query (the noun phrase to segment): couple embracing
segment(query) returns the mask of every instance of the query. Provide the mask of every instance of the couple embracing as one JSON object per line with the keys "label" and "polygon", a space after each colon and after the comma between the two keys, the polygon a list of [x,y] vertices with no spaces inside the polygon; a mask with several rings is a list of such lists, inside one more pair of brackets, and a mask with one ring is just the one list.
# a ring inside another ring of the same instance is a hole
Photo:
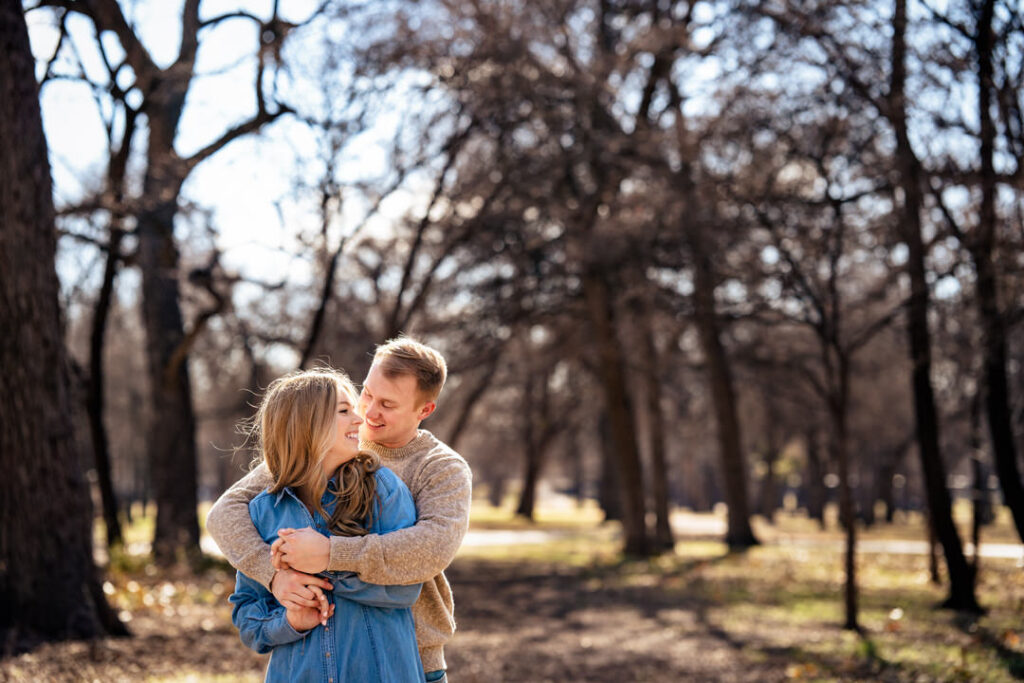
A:
{"label": "couple embracing", "polygon": [[433,682],[447,680],[443,647],[455,631],[452,593],[443,572],[454,556],[467,530],[471,497],[471,471],[463,458],[418,425],[433,412],[446,377],[446,363],[438,351],[404,336],[378,347],[360,393],[343,373],[330,369],[303,370],[277,379],[267,388],[248,432],[258,448],[260,465],[223,494],[210,511],[206,527],[238,573],[233,596],[233,620],[245,644],[261,653],[272,652],[266,678],[275,681],[340,681]]}

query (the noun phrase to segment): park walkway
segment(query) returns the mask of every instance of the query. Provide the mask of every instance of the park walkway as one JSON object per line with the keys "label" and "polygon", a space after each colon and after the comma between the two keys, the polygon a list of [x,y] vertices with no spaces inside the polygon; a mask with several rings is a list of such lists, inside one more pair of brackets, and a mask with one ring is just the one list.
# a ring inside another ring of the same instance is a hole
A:
{"label": "park walkway", "polygon": [[[462,545],[468,548],[535,544],[556,542],[570,536],[569,532],[554,530],[529,529],[525,530],[469,530]],[[925,555],[928,551],[928,543],[923,540],[893,539],[858,539],[857,549],[860,554]],[[725,522],[706,516],[692,516],[698,521],[694,524],[676,522],[673,527],[678,540],[695,539],[716,539],[724,537]],[[838,538],[826,538],[819,535],[805,536],[779,533],[764,541],[768,544],[798,548],[818,548],[841,551],[845,542]],[[982,542],[980,554],[982,558],[1017,560],[1020,566],[1024,567],[1024,544]],[[974,553],[973,544],[967,543],[964,551],[971,557]],[[208,546],[204,544],[204,551],[212,552]]]}

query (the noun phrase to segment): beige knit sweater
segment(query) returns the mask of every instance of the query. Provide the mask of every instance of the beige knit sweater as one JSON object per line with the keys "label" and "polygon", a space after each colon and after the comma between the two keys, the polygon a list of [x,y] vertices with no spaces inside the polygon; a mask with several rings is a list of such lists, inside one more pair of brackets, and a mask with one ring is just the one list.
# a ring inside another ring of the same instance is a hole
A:
{"label": "beige knit sweater", "polygon": [[[393,470],[409,487],[417,507],[417,521],[414,526],[382,535],[373,534],[361,537],[332,536],[328,569],[334,571],[355,571],[365,582],[383,585],[423,583],[421,595],[412,608],[421,658],[425,672],[446,668],[443,646],[454,635],[455,625],[452,592],[443,571],[452,560],[467,530],[471,497],[471,471],[464,459],[426,430],[419,430],[417,436],[405,446],[393,450],[371,442],[363,442],[360,447],[377,452],[385,466]],[[207,519],[207,528],[230,563],[237,569],[268,587],[274,574],[269,549],[253,526],[248,509],[248,502],[272,483],[266,466],[261,464],[221,496],[211,509]]]}

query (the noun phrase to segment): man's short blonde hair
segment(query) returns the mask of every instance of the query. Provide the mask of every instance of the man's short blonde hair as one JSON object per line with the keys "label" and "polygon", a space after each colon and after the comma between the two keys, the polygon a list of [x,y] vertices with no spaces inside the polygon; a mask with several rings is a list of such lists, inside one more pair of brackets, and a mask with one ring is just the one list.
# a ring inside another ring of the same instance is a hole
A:
{"label": "man's short blonde hair", "polygon": [[379,366],[386,377],[393,378],[404,375],[416,377],[419,394],[426,402],[436,401],[446,380],[447,370],[445,359],[440,352],[410,337],[402,336],[387,341],[376,348],[373,363]]}

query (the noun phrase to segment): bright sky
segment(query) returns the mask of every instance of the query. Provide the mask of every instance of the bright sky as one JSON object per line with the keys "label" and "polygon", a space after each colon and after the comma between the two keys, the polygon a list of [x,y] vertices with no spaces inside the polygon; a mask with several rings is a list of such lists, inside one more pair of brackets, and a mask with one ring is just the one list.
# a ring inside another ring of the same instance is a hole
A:
{"label": "bright sky", "polygon": [[[296,189],[296,178],[314,184],[323,167],[317,160],[318,140],[308,128],[287,117],[264,129],[263,133],[238,140],[197,167],[183,189],[183,199],[209,210],[226,266],[260,279],[275,280],[288,273],[293,284],[309,284],[312,275],[309,264],[289,257],[298,232],[315,230],[319,223],[317,199]],[[255,112],[254,91],[256,28],[252,21],[236,18],[204,32],[197,62],[197,77],[192,86],[177,140],[178,153],[188,156]],[[70,80],[48,82],[42,96],[44,124],[49,144],[58,207],[73,204],[98,186],[105,166],[106,141],[101,114],[86,84]],[[341,174],[347,179],[379,179],[390,167],[388,152],[407,104],[400,92],[375,118],[371,130],[346,147]],[[121,3],[154,60],[163,66],[172,62],[179,48],[181,0],[135,0]],[[294,69],[280,81],[287,100],[302,107],[316,108],[325,98],[303,78],[304,69],[313,69],[322,55],[319,25],[291,37],[286,58]],[[102,83],[106,73],[95,47],[90,20],[72,14],[68,23],[75,48],[89,77]],[[385,230],[411,206],[421,205],[431,179],[421,176],[384,206],[381,216],[369,225],[368,232]],[[52,54],[58,35],[49,9],[28,14],[32,42],[37,58],[45,60]],[[703,59],[685,78],[692,107],[706,106],[701,92],[720,78],[721,63]],[[243,8],[261,17],[269,16],[273,0],[204,0],[201,16],[205,18]],[[367,208],[366,200],[353,191],[345,194],[344,215],[333,227],[334,243],[360,223]],[[64,248],[57,264],[65,287],[93,264],[82,257],[87,250]],[[303,21],[319,2],[315,0],[289,0],[281,3],[285,20]],[[74,67],[67,41],[55,72],[68,75]],[[102,37],[112,59],[119,60],[123,52],[113,35]],[[336,21],[330,27],[334,39],[343,39],[344,26]],[[344,64],[338,71],[339,81],[344,81]],[[712,11],[701,3],[697,9]]]}
{"label": "bright sky", "polygon": [[[301,226],[311,230],[320,225],[316,201],[295,191],[296,178],[315,184],[323,165],[309,161],[317,159],[317,137],[304,125],[285,117],[264,129],[263,135],[251,135],[229,145],[195,169],[183,189],[183,198],[210,211],[225,257],[223,263],[244,273],[269,280],[288,272],[296,284],[310,281],[309,265],[286,256]],[[255,112],[254,92],[256,27],[251,20],[234,19],[202,33],[196,71],[176,143],[179,154],[188,156]],[[106,158],[106,137],[102,115],[87,85],[78,80],[54,80],[46,84],[41,99],[58,207],[75,203],[100,185]],[[180,43],[180,1],[144,0],[122,4],[154,61],[163,67],[173,62]],[[346,151],[347,167],[340,172],[348,180],[382,177],[390,165],[387,153],[400,118],[394,106]],[[314,108],[324,98],[302,81],[303,67],[313,68],[322,53],[318,26],[291,36],[287,55],[297,66],[293,78],[280,80],[290,102]],[[106,81],[106,70],[96,49],[90,20],[72,14],[68,24],[74,45],[89,77],[98,82]],[[28,14],[33,50],[42,61],[52,55],[59,34],[48,9]],[[243,8],[261,17],[269,17],[273,2],[205,0],[200,15],[205,18]],[[334,241],[360,223],[367,204],[351,193],[346,195],[345,216],[334,228]],[[65,249],[57,265],[66,287],[91,263],[83,260],[82,250]],[[389,222],[402,214],[414,199],[406,192],[387,203],[369,230],[386,230]],[[296,22],[304,20],[318,3],[313,0],[290,0],[281,4],[284,19]],[[75,71],[68,40],[54,71],[66,75]],[[112,61],[124,55],[116,38],[109,34],[102,37]]]}

